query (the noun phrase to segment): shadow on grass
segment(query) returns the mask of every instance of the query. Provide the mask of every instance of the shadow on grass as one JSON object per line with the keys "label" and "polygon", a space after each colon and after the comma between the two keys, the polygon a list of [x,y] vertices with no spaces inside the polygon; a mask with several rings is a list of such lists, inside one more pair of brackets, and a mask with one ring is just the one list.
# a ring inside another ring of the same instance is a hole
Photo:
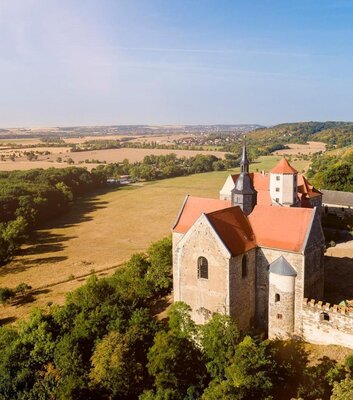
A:
{"label": "shadow on grass", "polygon": [[15,321],[16,321],[17,318],[15,317],[8,317],[0,319],[0,326],[3,326],[11,323]]}
{"label": "shadow on grass", "polygon": [[326,301],[332,303],[337,304],[343,300],[348,299],[353,299],[353,259],[348,257],[339,257],[325,256],[325,282],[324,297]]}

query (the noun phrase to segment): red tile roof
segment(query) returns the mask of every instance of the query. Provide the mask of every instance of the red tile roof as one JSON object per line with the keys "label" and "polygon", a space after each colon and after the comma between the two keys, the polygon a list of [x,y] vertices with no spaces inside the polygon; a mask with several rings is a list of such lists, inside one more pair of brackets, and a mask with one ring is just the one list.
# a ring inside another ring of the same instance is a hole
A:
{"label": "red tile roof", "polygon": [[186,233],[189,229],[199,217],[203,213],[208,213],[226,208],[231,205],[230,201],[197,197],[192,197],[188,196],[185,201],[182,209],[178,219],[173,229],[174,232],[182,233]]}
{"label": "red tile roof", "polygon": [[256,246],[273,248],[296,252],[302,251],[305,244],[315,210],[311,208],[292,208],[286,207],[257,205],[247,218],[238,206],[234,207],[230,207],[230,202],[212,199],[193,197],[187,197],[178,220],[172,231],[185,234],[196,221],[202,213],[205,213],[209,221],[225,245],[234,256],[245,252]]}
{"label": "red tile roof", "polygon": [[236,206],[205,214],[206,216],[220,238],[233,256],[239,255],[244,253],[257,246],[256,243],[253,231],[249,222],[249,221],[242,211],[239,206]]}
{"label": "red tile roof", "polygon": [[257,245],[265,247],[276,248],[296,252],[302,251],[305,244],[308,232],[316,209],[308,208],[295,208],[272,206],[263,206],[257,205],[248,217],[256,238]]}
{"label": "red tile roof", "polygon": [[270,171],[271,173],[284,174],[296,174],[297,172],[288,162],[286,159],[287,158],[282,158],[276,166]]}
{"label": "red tile roof", "polygon": [[[257,192],[257,205],[264,205],[268,206],[272,204],[269,190],[270,182],[270,175],[255,172],[249,174],[253,182],[253,186]],[[322,193],[315,188],[308,181],[302,174],[298,174],[298,196],[302,203],[302,206],[310,206],[308,199],[322,195]],[[240,174],[236,174],[231,176],[235,184],[239,175]]]}

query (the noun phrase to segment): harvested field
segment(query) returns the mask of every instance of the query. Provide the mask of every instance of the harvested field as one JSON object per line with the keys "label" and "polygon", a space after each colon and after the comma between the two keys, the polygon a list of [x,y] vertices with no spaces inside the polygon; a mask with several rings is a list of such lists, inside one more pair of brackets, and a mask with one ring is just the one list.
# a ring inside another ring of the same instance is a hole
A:
{"label": "harvested field", "polygon": [[75,144],[82,144],[86,142],[87,141],[98,140],[96,141],[113,140],[118,140],[127,136],[121,135],[98,135],[100,136],[88,135],[90,136],[70,137],[65,137],[62,139],[66,142],[64,143]]}
{"label": "harvested field", "polygon": [[326,148],[326,144],[321,142],[309,142],[306,144],[288,144],[286,145],[290,148],[276,151],[275,150],[274,154],[279,155],[284,155],[313,154],[322,151],[324,152]]}
{"label": "harvested field", "polygon": [[[111,163],[122,162],[125,158],[132,162],[142,161],[146,155],[162,155],[174,153],[179,157],[191,157],[200,154],[210,155],[212,154],[220,158],[224,158],[225,153],[218,151],[203,151],[181,150],[151,149],[143,149],[127,148],[117,149],[97,150],[78,152],[70,152],[70,149],[65,147],[36,147],[30,148],[0,150],[0,155],[3,154],[8,157],[12,154],[17,154],[15,161],[5,160],[7,161],[0,161],[0,170],[14,170],[18,169],[23,170],[34,168],[67,167],[66,161],[70,158],[74,161],[76,166],[84,166],[90,169],[94,168],[97,164],[89,163],[85,163],[85,160],[97,160],[101,162]],[[26,156],[17,157],[25,151],[41,152],[48,151],[52,153],[48,155],[38,155],[37,161],[28,161]],[[61,156],[63,164],[56,162]]]}
{"label": "harvested field", "polygon": [[[69,166],[67,163],[63,163],[44,161],[13,161],[15,162],[9,161],[0,161],[0,171],[26,170],[40,168],[46,169],[55,167],[56,168],[66,168]],[[84,166],[89,170],[93,168],[99,164],[82,164],[77,166],[79,167]]]}
{"label": "harvested field", "polygon": [[[145,250],[151,243],[168,235],[186,194],[198,196],[218,198],[219,191],[230,171],[221,171],[163,180],[94,194],[77,201],[69,213],[50,223],[48,227],[37,232],[36,237],[22,249],[12,262],[0,268],[0,281],[2,286],[13,287],[24,281],[33,287],[33,293],[27,302],[0,308],[0,319],[10,318],[5,321],[13,321],[17,318],[26,317],[33,306],[44,307],[49,301],[62,305],[66,293],[83,284],[86,278],[94,268],[98,275],[112,273],[114,268],[129,258],[133,253]],[[279,157],[270,156],[261,158],[252,166],[252,170],[267,170],[275,165]],[[294,167],[299,169],[303,167],[303,161],[299,163],[293,162]]]}
{"label": "harvested field", "polygon": [[[71,158],[76,162],[83,161],[87,159],[91,160],[93,159],[101,161],[106,161],[107,163],[122,162],[125,158],[132,162],[142,161],[146,155],[163,155],[167,154],[174,153],[179,157],[190,157],[194,156],[198,154],[214,155],[220,158],[224,158],[224,152],[214,151],[195,151],[177,150],[155,149],[145,149],[125,148],[120,149],[94,150],[91,151],[75,152],[64,155]],[[52,158],[56,158],[53,155]]]}

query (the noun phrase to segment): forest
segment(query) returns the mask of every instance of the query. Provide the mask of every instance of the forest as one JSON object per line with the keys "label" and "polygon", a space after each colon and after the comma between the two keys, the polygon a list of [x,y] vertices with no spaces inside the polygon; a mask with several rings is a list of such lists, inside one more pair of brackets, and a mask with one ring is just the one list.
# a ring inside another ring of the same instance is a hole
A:
{"label": "forest", "polygon": [[309,355],[300,341],[290,341],[282,342],[265,340],[255,332],[248,334],[239,331],[234,321],[225,315],[214,314],[206,325],[196,326],[190,318],[190,309],[185,303],[177,302],[170,306],[166,317],[159,313],[165,308],[165,296],[170,293],[172,284],[172,261],[171,240],[169,237],[151,245],[146,253],[137,253],[110,277],[99,279],[95,276],[90,277],[86,284],[68,295],[64,306],[49,306],[44,310],[34,310],[28,321],[24,321],[16,327],[0,327],[0,399],[70,399],[183,400],[202,399],[206,400],[299,399],[311,400],[320,399],[350,399],[353,395],[353,357],[348,357],[343,365],[325,357],[314,364],[309,362]]}
{"label": "forest", "polygon": [[342,191],[353,192],[353,150],[348,150],[342,153],[318,155],[313,156],[311,165],[308,171],[308,177],[310,180],[317,188]]}
{"label": "forest", "polygon": [[239,166],[240,154],[226,154],[224,160],[220,159],[213,155],[205,155],[199,154],[193,157],[178,157],[173,153],[165,155],[151,155],[145,156],[142,162],[130,163],[126,158],[122,163],[118,163],[98,166],[97,171],[102,171],[108,176],[114,177],[122,175],[130,175],[131,179],[151,181],[152,180],[168,178],[206,172],[223,170]]}
{"label": "forest", "polygon": [[309,141],[316,141],[323,142],[328,144],[328,148],[349,146],[353,144],[353,122],[328,121],[326,122],[309,122],[287,123],[277,125],[267,128],[259,128],[247,134],[247,140],[251,143],[256,143],[259,145],[267,145],[269,141],[273,144],[302,143],[303,144]]}

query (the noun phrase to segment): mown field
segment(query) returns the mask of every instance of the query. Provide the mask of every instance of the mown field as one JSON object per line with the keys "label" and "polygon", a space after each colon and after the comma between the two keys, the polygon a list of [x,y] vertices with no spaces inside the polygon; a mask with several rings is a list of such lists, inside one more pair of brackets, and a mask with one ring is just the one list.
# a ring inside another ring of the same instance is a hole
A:
{"label": "mown field", "polygon": [[[218,151],[207,151],[156,149],[147,149],[127,148],[100,150],[96,150],[77,152],[70,152],[70,149],[63,147],[35,147],[33,148],[22,148],[18,150],[8,149],[0,149],[0,156],[3,155],[6,157],[6,161],[0,161],[0,171],[25,170],[35,168],[44,168],[57,167],[62,168],[68,166],[67,162],[70,158],[75,163],[71,165],[83,166],[90,170],[98,165],[97,163],[91,163],[92,160],[109,163],[117,163],[127,159],[132,163],[142,161],[146,155],[164,155],[174,153],[179,157],[192,157],[198,154],[213,155],[219,158],[224,158],[225,153]],[[34,161],[28,161],[27,157],[22,154],[26,151],[41,152],[48,151],[52,154],[46,155],[38,155],[38,160]],[[8,160],[9,154],[16,154],[17,156],[14,161]],[[58,157],[62,159],[58,163]]]}
{"label": "mown field", "polygon": [[286,145],[290,148],[276,151],[275,150],[274,154],[279,155],[296,155],[301,154],[305,155],[314,154],[321,151],[324,152],[326,148],[326,144],[322,142],[310,142],[310,141],[306,143],[308,144],[294,144],[290,143]]}
{"label": "mown field", "polygon": [[[220,171],[157,181],[99,193],[83,198],[76,202],[69,213],[54,221],[45,229],[38,231],[32,242],[23,247],[19,255],[10,263],[0,268],[0,281],[2,286],[14,287],[24,281],[33,287],[33,293],[22,303],[10,306],[5,306],[0,309],[0,319],[9,318],[4,321],[13,321],[17,318],[27,316],[33,306],[44,307],[50,302],[62,304],[66,293],[81,285],[89,274],[95,271],[100,275],[111,273],[114,268],[130,257],[132,253],[142,251],[155,241],[169,234],[174,221],[186,194],[197,196],[217,198],[220,189],[230,171]],[[269,156],[261,158],[251,166],[252,170],[269,170],[281,157]],[[291,163],[300,171],[307,168],[310,162],[301,160]]]}

